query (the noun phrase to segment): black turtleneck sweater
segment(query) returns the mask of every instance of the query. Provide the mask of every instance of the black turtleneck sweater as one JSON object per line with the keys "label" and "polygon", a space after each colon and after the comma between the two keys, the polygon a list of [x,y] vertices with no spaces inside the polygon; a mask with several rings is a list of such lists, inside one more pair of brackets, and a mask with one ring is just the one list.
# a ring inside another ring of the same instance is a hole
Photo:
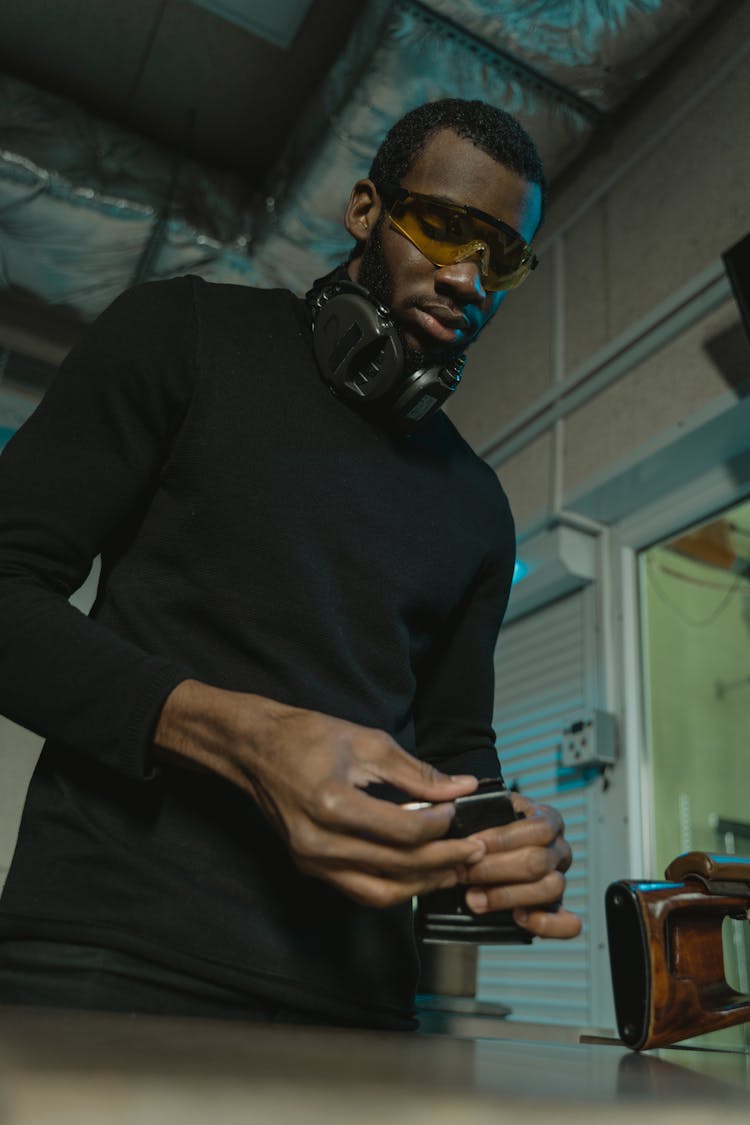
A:
{"label": "black turtleneck sweater", "polygon": [[[416,965],[409,906],[380,911],[357,905],[326,884],[302,875],[248,796],[217,777],[151,763],[150,748],[155,721],[168,693],[187,676],[384,729],[404,747],[449,772],[498,773],[491,723],[494,645],[510,586],[515,544],[507,501],[492,471],[474,455],[441,412],[409,437],[372,422],[333,397],[314,366],[306,304],[287,292],[214,285],[186,278],[141,286],[118,299],[71,354],[40,406],[0,458],[0,710],[48,738],[29,791],[18,844],[0,907],[0,937],[41,938],[106,945],[213,981],[339,1020],[394,1028],[411,1026]],[[88,618],[67,603],[99,553],[103,571],[95,606]]]}

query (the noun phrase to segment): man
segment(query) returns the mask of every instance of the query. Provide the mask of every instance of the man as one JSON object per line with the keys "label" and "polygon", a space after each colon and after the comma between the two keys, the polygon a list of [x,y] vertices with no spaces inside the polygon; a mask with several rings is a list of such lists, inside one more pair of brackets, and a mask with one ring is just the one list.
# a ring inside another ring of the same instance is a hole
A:
{"label": "man", "polygon": [[[558,813],[515,797],[525,820],[461,840],[445,839],[457,799],[498,770],[491,725],[493,648],[509,591],[515,545],[508,504],[492,472],[473,455],[437,406],[457,379],[457,360],[534,262],[530,244],[542,216],[543,174],[531,141],[511,118],[487,105],[448,100],[419,108],[396,125],[351,196],[345,222],[356,246],[347,267],[314,286],[308,304],[283,291],[258,291],[185,279],[143,286],[121,297],[92,328],[0,465],[0,566],[4,631],[2,691],[7,714],[49,738],[31,786],[0,914],[0,998],[29,1002],[411,1028],[416,969],[411,896],[462,883],[474,912],[511,907],[519,923],[538,936],[574,937],[579,920],[559,906],[570,856]],[[102,557],[101,588],[89,619],[66,602],[98,552]],[[429,806],[415,811],[385,799],[386,786]],[[339,361],[356,338],[366,349],[341,377]]]}

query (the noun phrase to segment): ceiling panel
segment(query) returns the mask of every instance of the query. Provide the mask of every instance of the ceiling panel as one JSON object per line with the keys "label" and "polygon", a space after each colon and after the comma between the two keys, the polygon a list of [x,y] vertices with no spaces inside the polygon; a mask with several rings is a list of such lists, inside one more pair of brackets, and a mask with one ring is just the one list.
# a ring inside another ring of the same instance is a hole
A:
{"label": "ceiling panel", "polygon": [[44,90],[68,96],[94,114],[110,120],[219,169],[235,170],[253,187],[259,185],[278,156],[306,106],[344,46],[358,15],[358,4],[343,4],[338,0],[313,0],[290,47],[285,50],[241,29],[188,0],[54,0],[25,0],[21,3],[0,4],[0,70],[31,82]]}
{"label": "ceiling panel", "polygon": [[311,5],[311,0],[192,0],[193,3],[203,7],[240,28],[267,40],[276,46],[286,49],[290,46],[299,28]]}

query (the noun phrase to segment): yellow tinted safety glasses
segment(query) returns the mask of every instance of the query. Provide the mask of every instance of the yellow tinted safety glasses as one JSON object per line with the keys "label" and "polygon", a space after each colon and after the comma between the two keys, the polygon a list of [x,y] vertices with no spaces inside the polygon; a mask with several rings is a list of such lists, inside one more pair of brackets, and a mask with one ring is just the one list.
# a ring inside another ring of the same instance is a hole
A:
{"label": "yellow tinted safety glasses", "polygon": [[386,184],[378,189],[387,206],[392,225],[435,265],[441,267],[476,258],[484,288],[489,291],[509,290],[521,284],[538,263],[536,255],[518,232],[503,222],[471,206],[457,204],[408,190],[398,185]]}

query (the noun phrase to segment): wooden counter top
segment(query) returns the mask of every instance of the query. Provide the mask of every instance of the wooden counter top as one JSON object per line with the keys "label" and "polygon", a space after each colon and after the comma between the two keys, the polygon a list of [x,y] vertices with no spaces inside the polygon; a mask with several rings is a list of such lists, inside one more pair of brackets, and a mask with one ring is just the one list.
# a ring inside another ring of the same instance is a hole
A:
{"label": "wooden counter top", "polygon": [[614,1044],[535,1041],[528,1027],[518,1026],[519,1038],[454,1038],[442,1035],[385,1033],[140,1016],[0,1007],[0,1125],[246,1125],[258,1122],[288,1125],[497,1125],[507,1122],[550,1125],[633,1124],[635,1116],[642,1111],[661,1125],[713,1123],[719,1113],[723,1125],[748,1125],[750,1106],[750,1055],[722,1051],[672,1050],[636,1055]]}

